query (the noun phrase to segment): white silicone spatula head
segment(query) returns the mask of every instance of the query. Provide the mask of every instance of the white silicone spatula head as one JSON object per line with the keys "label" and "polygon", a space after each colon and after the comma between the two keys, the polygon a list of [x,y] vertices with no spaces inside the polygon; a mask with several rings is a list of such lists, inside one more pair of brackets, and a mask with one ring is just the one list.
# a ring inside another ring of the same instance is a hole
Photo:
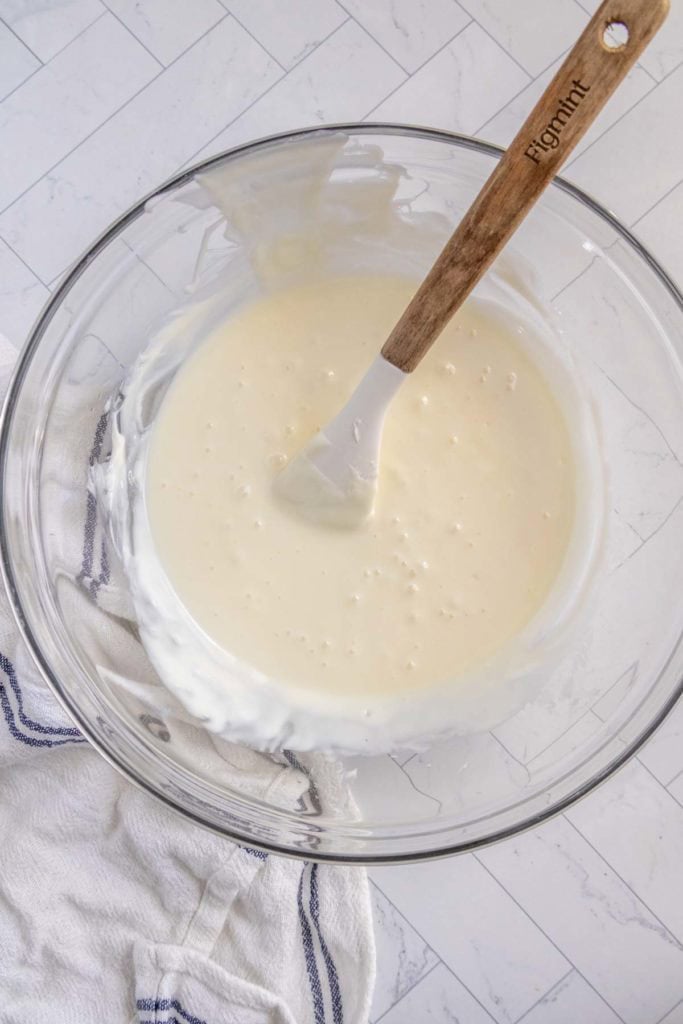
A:
{"label": "white silicone spatula head", "polygon": [[344,408],[281,473],[276,482],[277,493],[308,519],[349,527],[361,524],[372,511],[378,473],[382,427],[388,406],[403,380],[416,366],[509,239],[659,28],[668,13],[669,0],[604,0],[440,254],[390,336]]}
{"label": "white silicone spatula head", "polygon": [[311,520],[341,527],[352,527],[365,520],[372,511],[377,483],[381,437],[385,413],[407,374],[380,355],[373,362],[349,400],[337,415],[278,475],[275,485],[277,493],[295,507],[302,516]]}

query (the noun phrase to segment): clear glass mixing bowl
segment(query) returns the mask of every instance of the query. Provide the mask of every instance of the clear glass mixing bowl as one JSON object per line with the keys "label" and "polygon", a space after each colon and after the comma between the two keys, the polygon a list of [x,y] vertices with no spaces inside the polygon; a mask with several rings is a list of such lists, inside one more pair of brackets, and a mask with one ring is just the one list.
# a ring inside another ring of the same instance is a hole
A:
{"label": "clear glass mixing bowl", "polygon": [[[681,296],[661,268],[626,229],[588,197],[562,180],[556,181],[515,236],[504,256],[520,287],[556,315],[588,389],[599,426],[608,480],[607,534],[589,617],[549,672],[539,695],[492,731],[440,742],[422,753],[331,761],[320,755],[257,754],[213,738],[170,705],[154,682],[124,595],[111,595],[112,560],[89,481],[89,466],[106,457],[106,404],[158,324],[200,287],[224,280],[239,298],[252,290],[235,232],[196,184],[197,174],[228,165],[240,209],[267,222],[274,209],[288,212],[280,223],[284,273],[296,272],[301,186],[313,185],[320,152],[334,138],[338,144],[322,201],[335,203],[336,186],[364,175],[385,199],[387,187],[397,187],[395,202],[454,226],[501,155],[499,149],[468,138],[415,128],[365,124],[302,131],[245,146],[184,172],[127,213],[102,236],[56,289],[27,342],[7,397],[1,436],[2,552],[6,584],[24,637],[46,680],[94,746],[130,779],[198,823],[249,845],[306,858],[362,862],[416,859],[472,849],[536,824],[587,792],[621,765],[655,730],[682,692],[683,548],[683,312]],[[405,240],[396,239],[395,268],[422,274]],[[372,252],[360,245],[357,266],[371,265]],[[145,678],[138,691],[119,685],[119,680]]]}

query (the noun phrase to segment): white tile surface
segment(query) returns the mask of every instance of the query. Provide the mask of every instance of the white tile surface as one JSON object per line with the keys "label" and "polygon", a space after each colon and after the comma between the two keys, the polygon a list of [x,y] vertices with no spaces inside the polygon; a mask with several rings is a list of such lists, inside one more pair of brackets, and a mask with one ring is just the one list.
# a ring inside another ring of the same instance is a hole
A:
{"label": "white tile surface", "polygon": [[[17,199],[0,216],[0,233],[20,255],[0,240],[0,366],[9,365],[47,294],[47,288],[99,231],[132,202],[188,161],[264,133],[324,121],[387,117],[470,131],[506,144],[546,84],[592,0],[270,0],[105,0],[126,27],[121,28],[100,0],[0,0],[0,179]],[[563,819],[473,857],[375,872],[386,894],[375,893],[379,976],[373,1016],[389,1024],[491,1024],[606,1024],[673,1024],[683,1024],[683,954],[665,923],[681,938],[683,895],[680,876],[683,799],[683,704],[624,773],[568,813],[579,830]],[[683,282],[683,135],[683,0],[673,0],[669,20],[579,148],[568,174],[624,216],[678,280]],[[514,789],[519,772],[533,771],[599,732],[603,720],[626,696],[645,657],[645,634],[637,627],[626,640],[619,664],[601,663],[566,705],[562,722],[521,717],[497,732],[511,753],[490,737],[464,743],[460,752],[388,763],[379,786],[367,786],[366,800],[382,801],[382,786],[402,786],[413,808],[431,813],[434,798],[455,806],[477,782],[479,766],[494,757]],[[683,466],[683,450],[662,447],[656,429],[658,396],[646,393],[636,361],[626,355],[614,384],[602,379],[617,418],[634,402],[644,410],[622,445],[640,479],[646,462],[651,509],[644,520],[639,495],[626,502],[608,551],[615,582],[611,599],[618,602],[620,573],[638,573],[639,552],[679,497],[660,483],[656,463],[674,458]],[[553,296],[576,278],[556,301],[587,303],[600,284],[590,256],[542,283]],[[165,286],[140,263],[138,300],[153,303]],[[175,288],[183,255],[170,251],[154,270]],[[126,309],[110,326],[125,333]],[[667,528],[681,535],[683,518],[672,518]],[[592,340],[599,360],[600,338]]]}
{"label": "white tile surface", "polygon": [[524,87],[529,80],[527,74],[475,23],[471,23],[395,92],[372,112],[373,119],[421,124],[474,134],[513,95]]}
{"label": "white tile surface", "polygon": [[683,165],[683,133],[672,126],[672,111],[680,110],[683,91],[683,66],[679,66],[656,89],[651,91],[620,120],[572,163],[569,178],[593,194],[630,225],[652,207],[657,200],[680,181],[680,172]]}
{"label": "white tile surface", "polygon": [[[641,62],[654,77],[659,80],[663,78],[683,61],[683,5],[677,0],[671,0],[669,14],[661,30],[650,43],[645,52]],[[593,13],[599,5],[602,0],[577,0],[588,12]]]}
{"label": "white tile surface", "polygon": [[443,964],[439,964],[425,978],[382,1018],[382,1024],[441,1024],[492,1024],[493,1019],[449,970]]}
{"label": "white tile surface", "polygon": [[508,754],[494,736],[487,732],[473,736],[464,737],[457,743],[446,743],[436,744],[423,754],[417,754],[403,768],[403,772],[421,792],[426,793],[449,809],[464,807],[481,795],[481,781],[488,771],[494,772],[498,783],[497,792],[502,796],[503,788],[513,796],[528,780],[528,773],[525,767]]}
{"label": "white tile surface", "polygon": [[676,186],[636,223],[634,230],[636,234],[650,249],[670,275],[677,281],[679,288],[683,288],[683,249],[680,232],[674,228],[683,225],[683,183]]}
{"label": "white tile surface", "polygon": [[158,73],[158,65],[134,37],[108,14],[98,20],[19,88],[0,105],[0,137],[2,141],[2,160],[0,164],[0,209],[4,209]]}
{"label": "white tile surface", "polygon": [[683,907],[670,896],[682,887],[681,866],[683,862],[683,809],[640,763],[633,761],[597,791],[591,801],[584,801],[568,811],[567,816],[580,832],[633,890],[637,892],[666,928],[683,944]]}
{"label": "white tile surface", "polygon": [[568,757],[579,747],[594,737],[599,731],[603,724],[601,720],[592,710],[588,710],[558,738],[537,753],[530,760],[528,766],[530,771],[536,772],[552,765],[557,765],[564,757]]}
{"label": "white tile surface", "polygon": [[343,25],[309,56],[302,61],[285,77],[197,155],[197,160],[253,138],[316,123],[361,120],[378,101],[406,78],[405,72],[352,20]]}
{"label": "white tile surface", "polygon": [[683,770],[683,701],[678,704],[639,754],[639,759],[663,786],[668,786]]}
{"label": "white tile surface", "polygon": [[[479,133],[481,137],[503,146],[508,145],[561,65],[563,59],[559,59],[529,85],[486,124]],[[656,86],[653,80],[643,68],[636,66],[629,73],[619,89],[612,97],[593,125],[577,145],[570,159],[574,159],[623,115],[634,106],[637,101]]]}
{"label": "white tile surface", "polygon": [[641,59],[641,63],[657,80],[661,80],[683,62],[683,5],[676,0],[672,0],[668,17],[661,31],[649,45]]}
{"label": "white tile surface", "polygon": [[345,9],[409,72],[413,72],[424,63],[469,22],[469,16],[455,0],[354,0],[344,0]]}
{"label": "white tile surface", "polygon": [[573,970],[554,987],[523,1019],[523,1024],[585,1024],[620,1024],[620,1019],[579,973]]}
{"label": "white tile surface", "polygon": [[432,948],[498,1022],[514,1022],[568,971],[569,963],[483,867],[470,855],[426,865],[400,866],[371,869],[371,877],[399,910],[413,923]]}
{"label": "white tile surface", "polygon": [[640,900],[566,820],[559,818],[548,823],[540,829],[483,852],[481,858],[505,888],[521,903],[588,981],[627,1024],[654,1024],[668,1011],[680,990],[683,967],[683,950]]}
{"label": "white tile surface", "polygon": [[371,886],[375,938],[377,949],[377,980],[370,1018],[373,1023],[392,1007],[430,971],[439,963],[438,957],[386,897],[375,886]]}
{"label": "white tile surface", "polygon": [[0,0],[0,17],[41,61],[48,61],[98,18],[105,10],[100,0]]}
{"label": "white tile surface", "polygon": [[[594,620],[585,634],[585,651],[579,653],[575,664],[567,663],[560,678],[572,683],[564,693],[559,692],[552,711],[541,706],[525,709],[494,731],[511,753],[525,764],[538,757],[549,743],[559,741],[567,729],[573,726],[591,709],[601,717],[607,712],[602,694],[611,681],[627,688],[637,672],[655,671],[656,662],[648,662],[648,638],[655,627],[645,612],[631,623],[632,628],[615,635],[609,621],[620,622],[620,610],[624,611],[624,595],[644,588],[648,551],[642,543],[637,553],[613,570],[602,588],[601,603],[609,613]],[[663,559],[683,526],[683,507],[677,503],[676,511],[666,523],[672,534],[657,529],[656,522],[666,518],[671,501],[676,501],[676,496],[665,492],[664,486],[653,483],[653,497],[657,496],[657,511],[652,511],[652,523],[647,529],[653,557]],[[664,581],[656,599],[664,601],[671,588]],[[627,510],[637,524],[640,520],[640,513],[633,498],[633,507]],[[645,449],[633,449],[634,466],[639,465]],[[628,474],[628,454],[617,472]],[[619,702],[622,691],[617,687],[613,697]],[[639,471],[633,469],[634,480]],[[641,437],[650,433],[644,430]]]}
{"label": "white tile surface", "polygon": [[16,361],[17,353],[16,347],[6,338],[0,329],[0,372],[8,372]]}
{"label": "white tile surface", "polygon": [[668,791],[683,807],[683,772],[675,778],[668,786]]}
{"label": "white tile surface", "polygon": [[553,0],[552,4],[544,0],[515,0],[514,4],[506,0],[459,0],[462,4],[506,51],[511,54],[531,75],[538,75],[576,39],[589,19],[574,0]]}
{"label": "white tile surface", "polygon": [[182,53],[210,28],[225,16],[225,10],[217,0],[192,0],[189,18],[187,0],[105,0],[108,7],[162,64],[167,65]]}
{"label": "white tile surface", "polygon": [[[63,270],[110,221],[172,172],[275,81],[282,71],[234,20],[228,18],[209,32],[162,75],[0,216],[0,233],[38,273],[43,280],[50,280]],[[106,180],[102,176],[102,167],[107,167]],[[140,161],[141,146],[145,155]]]}
{"label": "white tile surface", "polygon": [[40,67],[40,62],[32,52],[10,31],[8,27],[0,22],[0,100],[15,89]]}
{"label": "white tile surface", "polygon": [[680,1001],[658,1024],[683,1024],[683,1001]]}
{"label": "white tile surface", "polygon": [[2,241],[0,244],[0,333],[14,345],[19,348],[23,342],[27,332],[48,296],[48,290]]}
{"label": "white tile surface", "polygon": [[224,5],[262,44],[286,69],[290,69],[312,51],[346,20],[347,12],[334,0],[288,0],[286,16],[282,17],[282,0],[222,0]]}
{"label": "white tile surface", "polygon": [[417,818],[422,817],[429,818],[438,810],[440,799],[438,791],[434,794],[414,781],[409,772],[412,762],[402,769],[390,756],[380,759],[378,763],[370,765],[365,757],[349,758],[349,768],[356,771],[355,790],[358,794],[358,803],[364,815],[371,819],[381,816],[388,790],[395,793],[402,806]]}

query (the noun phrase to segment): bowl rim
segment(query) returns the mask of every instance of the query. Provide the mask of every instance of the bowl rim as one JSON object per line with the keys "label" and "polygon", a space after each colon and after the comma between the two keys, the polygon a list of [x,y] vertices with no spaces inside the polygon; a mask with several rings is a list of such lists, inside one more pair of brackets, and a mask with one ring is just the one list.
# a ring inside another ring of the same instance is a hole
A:
{"label": "bowl rim", "polygon": [[[610,778],[632,758],[656,732],[683,695],[683,676],[658,712],[636,738],[599,771],[563,797],[521,821],[476,839],[447,843],[432,850],[390,854],[339,854],[306,850],[273,842],[259,842],[232,829],[206,820],[140,776],[124,762],[94,733],[45,657],[23,610],[7,540],[5,501],[0,499],[0,572],[17,629],[44,681],[91,746],[124,778],[198,826],[242,846],[295,859],[358,866],[422,862],[475,851],[526,832],[559,815]],[[46,330],[66,295],[93,259],[131,223],[144,213],[147,203],[189,183],[197,175],[246,154],[279,143],[339,134],[356,135],[393,135],[440,142],[499,158],[506,150],[502,147],[462,133],[401,123],[364,121],[315,125],[268,135],[233,147],[182,170],[139,199],[104,230],[62,276],[62,280],[49,297],[27,335],[11,375],[0,415],[0,488],[3,494],[8,452],[8,435],[26,374]],[[683,313],[683,295],[661,264],[618,218],[588,193],[557,175],[549,185],[567,194],[605,222],[651,270]]]}

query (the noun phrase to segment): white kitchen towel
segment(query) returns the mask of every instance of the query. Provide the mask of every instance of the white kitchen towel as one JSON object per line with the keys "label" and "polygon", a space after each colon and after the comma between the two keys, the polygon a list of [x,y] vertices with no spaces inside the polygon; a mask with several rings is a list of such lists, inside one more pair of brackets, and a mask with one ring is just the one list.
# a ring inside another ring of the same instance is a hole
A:
{"label": "white kitchen towel", "polygon": [[[374,979],[374,945],[367,879],[364,869],[292,861],[239,847],[190,823],[122,778],[78,733],[41,679],[16,632],[4,594],[0,598],[0,1024],[48,1020],[55,1024],[154,1022],[168,1024],[366,1024]],[[306,767],[294,758],[280,766],[252,754],[254,782],[263,766],[268,786],[286,784],[295,796],[306,788]],[[215,756],[216,771],[233,772],[236,766],[203,731],[180,721],[177,739],[188,743],[203,735],[206,756]],[[80,507],[85,530],[88,510],[81,493]],[[73,582],[87,589],[91,581],[85,578]],[[110,628],[103,613],[102,629]]]}

